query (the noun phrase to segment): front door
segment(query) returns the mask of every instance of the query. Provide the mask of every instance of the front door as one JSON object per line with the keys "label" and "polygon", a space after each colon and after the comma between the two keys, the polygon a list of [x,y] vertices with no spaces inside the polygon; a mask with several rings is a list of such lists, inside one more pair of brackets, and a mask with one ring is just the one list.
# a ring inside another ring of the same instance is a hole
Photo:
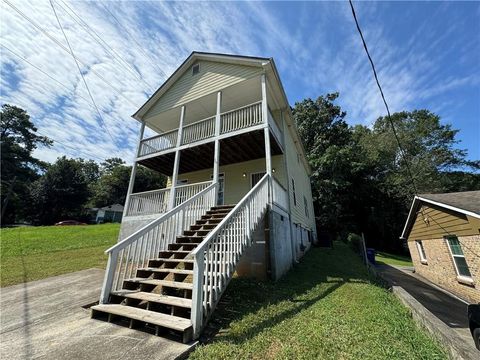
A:
{"label": "front door", "polygon": [[[224,182],[225,176],[224,178],[224,173],[220,173],[219,176],[219,183],[217,201],[217,205],[223,205],[224,203]],[[213,180],[213,173],[211,176],[211,180]]]}
{"label": "front door", "polygon": [[266,173],[267,172],[259,172],[257,173],[251,173],[251,188],[253,188],[263,177]]}

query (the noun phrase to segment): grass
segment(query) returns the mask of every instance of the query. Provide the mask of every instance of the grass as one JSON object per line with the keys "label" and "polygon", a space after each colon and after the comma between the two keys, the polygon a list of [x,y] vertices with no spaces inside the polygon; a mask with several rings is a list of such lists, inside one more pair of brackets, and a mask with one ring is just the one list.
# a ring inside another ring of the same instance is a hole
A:
{"label": "grass", "polygon": [[191,355],[192,359],[406,359],[447,359],[447,354],[440,344],[415,324],[409,312],[395,296],[371,278],[357,256],[344,245],[336,242],[334,249],[312,249],[296,267],[277,283],[233,278],[206,331],[208,342],[198,347]]}
{"label": "grass", "polygon": [[383,252],[377,252],[376,255],[375,259],[378,264],[396,265],[403,266],[413,266],[412,262],[410,258],[406,256],[397,255]]}
{"label": "grass", "polygon": [[29,281],[36,280],[52,276],[94,267],[105,268],[107,257],[103,252],[116,242],[120,224],[101,224],[103,225],[69,226],[24,227],[0,230],[0,283],[1,287]]}

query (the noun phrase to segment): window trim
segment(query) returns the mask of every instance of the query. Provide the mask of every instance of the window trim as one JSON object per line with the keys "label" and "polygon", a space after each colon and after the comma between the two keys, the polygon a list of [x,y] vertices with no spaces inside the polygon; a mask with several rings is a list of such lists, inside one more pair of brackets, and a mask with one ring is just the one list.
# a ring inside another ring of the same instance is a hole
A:
{"label": "window trim", "polygon": [[293,177],[291,179],[292,185],[292,189],[294,205],[296,208],[297,204],[296,194],[295,185],[295,181]]}
{"label": "window trim", "polygon": [[[465,255],[461,246],[461,244],[456,235],[448,235],[444,236],[444,241],[445,241],[450,253],[451,259],[453,263],[456,274],[457,281],[468,285],[473,285],[474,283],[473,279],[471,275],[470,269],[467,263],[467,267],[470,274],[470,276],[465,275],[461,275],[459,272],[457,264],[455,260],[455,257],[463,257],[465,260],[465,264],[466,262]],[[449,241],[450,238],[456,238],[459,243],[460,247],[462,251],[462,255],[454,255],[451,248]]]}
{"label": "window trim", "polygon": [[421,240],[415,240],[415,244],[420,257],[420,260],[422,264],[427,265],[428,263],[428,262],[425,249],[424,250],[423,241]]}

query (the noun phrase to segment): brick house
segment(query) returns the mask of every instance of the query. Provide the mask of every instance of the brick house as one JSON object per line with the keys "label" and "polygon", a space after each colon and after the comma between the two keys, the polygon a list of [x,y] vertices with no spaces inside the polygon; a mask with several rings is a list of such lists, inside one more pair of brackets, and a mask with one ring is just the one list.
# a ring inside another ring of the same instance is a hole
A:
{"label": "brick house", "polygon": [[408,246],[416,273],[442,288],[471,303],[480,303],[480,191],[464,192],[420,195],[415,197],[404,229],[401,238],[407,241]]}

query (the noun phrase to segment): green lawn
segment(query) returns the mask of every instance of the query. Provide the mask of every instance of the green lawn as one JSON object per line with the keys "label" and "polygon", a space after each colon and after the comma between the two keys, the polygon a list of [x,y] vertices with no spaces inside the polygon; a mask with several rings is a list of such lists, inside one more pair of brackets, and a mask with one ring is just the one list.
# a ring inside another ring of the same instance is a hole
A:
{"label": "green lawn", "polygon": [[378,264],[398,265],[401,266],[413,266],[411,259],[409,257],[381,252],[377,252],[376,255],[375,259]]}
{"label": "green lawn", "polygon": [[103,252],[116,242],[120,224],[101,224],[103,225],[71,226],[25,227],[0,230],[0,281],[1,287],[15,284],[94,267],[105,268],[107,257]]}
{"label": "green lawn", "polygon": [[379,285],[367,273],[359,258],[344,244],[336,243],[334,250],[313,248],[305,257],[287,276],[277,283],[234,278],[231,282],[207,329],[207,343],[198,347],[191,355],[191,359],[447,359],[447,353],[437,342],[415,324],[409,312],[392,293]]}

